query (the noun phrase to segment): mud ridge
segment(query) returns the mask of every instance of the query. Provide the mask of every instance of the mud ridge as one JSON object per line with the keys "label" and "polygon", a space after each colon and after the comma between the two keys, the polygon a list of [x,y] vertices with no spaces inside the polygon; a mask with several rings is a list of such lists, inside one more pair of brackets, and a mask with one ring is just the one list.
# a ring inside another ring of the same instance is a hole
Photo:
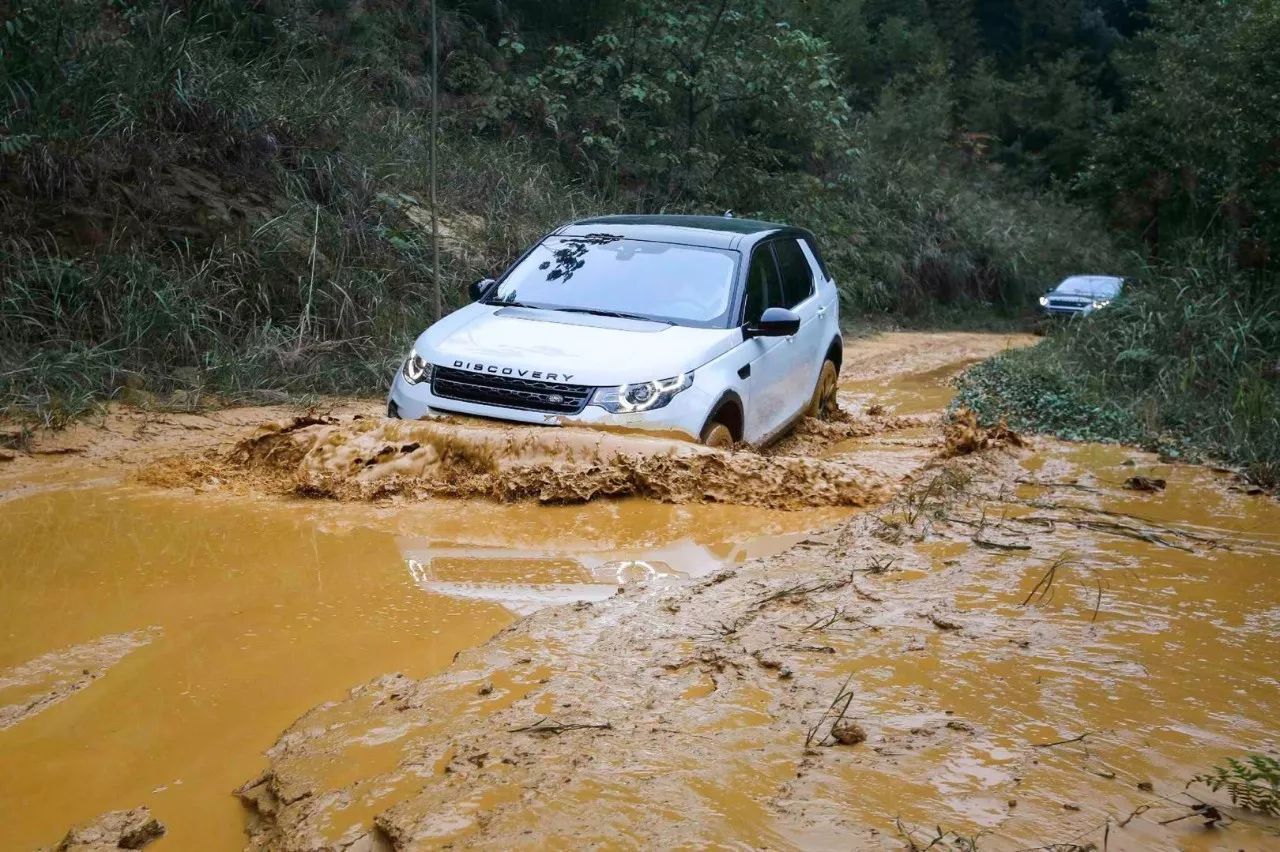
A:
{"label": "mud ridge", "polygon": [[892,491],[886,478],[844,459],[823,460],[748,452],[725,452],[666,438],[564,427],[551,429],[450,421],[400,421],[361,417],[344,420],[310,416],[264,424],[228,452],[168,459],[149,466],[139,473],[140,481],[161,486],[243,487],[344,500],[366,500],[382,498],[479,497],[500,501],[534,500],[545,503],[578,503],[602,497],[639,496],[670,503],[711,502],[789,509],[819,506],[864,506],[883,501]]}

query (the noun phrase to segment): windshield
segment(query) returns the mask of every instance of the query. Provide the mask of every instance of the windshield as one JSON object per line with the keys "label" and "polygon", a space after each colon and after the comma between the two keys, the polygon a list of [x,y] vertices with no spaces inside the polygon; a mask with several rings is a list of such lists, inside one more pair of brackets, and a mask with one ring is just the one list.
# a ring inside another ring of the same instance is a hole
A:
{"label": "windshield", "polygon": [[485,303],[626,316],[701,327],[722,327],[729,310],[738,258],[737,251],[627,239],[605,233],[583,236],[551,237],[537,246],[507,274]]}
{"label": "windshield", "polygon": [[1119,278],[1107,276],[1077,276],[1066,279],[1057,287],[1055,292],[1065,295],[1081,295],[1101,297],[1113,297],[1119,293],[1123,280]]}

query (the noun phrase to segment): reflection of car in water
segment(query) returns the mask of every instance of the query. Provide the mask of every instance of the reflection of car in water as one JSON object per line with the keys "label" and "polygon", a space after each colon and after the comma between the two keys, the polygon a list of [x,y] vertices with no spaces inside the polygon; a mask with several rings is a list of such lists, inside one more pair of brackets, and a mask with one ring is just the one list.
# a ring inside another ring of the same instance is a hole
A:
{"label": "reflection of car in water", "polygon": [[415,419],[435,412],[477,415],[537,424],[604,424],[678,431],[717,446],[741,440],[760,445],[780,435],[801,415],[823,413],[834,399],[841,351],[836,290],[809,231],[772,223],[707,216],[607,216],[566,224],[534,246],[497,281],[484,280],[471,288],[475,302],[447,316],[422,333],[395,379],[388,399],[388,415]]}
{"label": "reflection of car in water", "polygon": [[1119,295],[1124,285],[1123,278],[1111,276],[1087,276],[1079,275],[1066,278],[1062,282],[1039,299],[1040,304],[1047,314],[1054,316],[1082,316],[1087,315],[1098,309],[1105,307]]}
{"label": "reflection of car in water", "polygon": [[687,540],[667,546],[632,553],[560,551],[533,551],[498,547],[470,546],[437,546],[427,539],[404,538],[397,541],[413,581],[422,589],[452,597],[493,601],[522,616],[544,607],[580,600],[602,600],[615,594],[620,586],[636,582],[662,582],[706,575],[723,566],[725,559],[707,548]]}

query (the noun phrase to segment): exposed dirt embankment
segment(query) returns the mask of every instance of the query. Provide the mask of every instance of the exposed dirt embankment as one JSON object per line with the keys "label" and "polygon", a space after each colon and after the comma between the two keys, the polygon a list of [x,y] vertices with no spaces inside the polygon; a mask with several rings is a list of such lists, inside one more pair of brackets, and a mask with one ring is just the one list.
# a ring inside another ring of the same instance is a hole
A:
{"label": "exposed dirt embankment", "polygon": [[164,460],[141,471],[142,482],[165,485],[247,484],[252,487],[348,500],[364,500],[383,497],[479,497],[503,501],[531,499],[549,503],[576,503],[604,497],[638,496],[671,503],[714,502],[791,509],[815,506],[861,506],[879,502],[892,493],[885,477],[848,459],[818,459],[715,450],[679,440],[570,427],[542,428],[447,420],[401,421],[372,418],[301,417],[262,426],[228,452]]}

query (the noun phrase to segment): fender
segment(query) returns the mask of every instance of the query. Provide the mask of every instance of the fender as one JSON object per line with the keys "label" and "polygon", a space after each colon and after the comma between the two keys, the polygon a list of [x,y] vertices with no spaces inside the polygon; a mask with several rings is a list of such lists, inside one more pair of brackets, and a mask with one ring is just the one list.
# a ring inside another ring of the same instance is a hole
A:
{"label": "fender", "polygon": [[741,441],[745,422],[745,407],[739,394],[734,389],[726,389],[709,409],[701,430],[705,432],[707,426],[726,405],[730,405],[737,409],[736,423],[725,423],[733,434],[735,441]]}

